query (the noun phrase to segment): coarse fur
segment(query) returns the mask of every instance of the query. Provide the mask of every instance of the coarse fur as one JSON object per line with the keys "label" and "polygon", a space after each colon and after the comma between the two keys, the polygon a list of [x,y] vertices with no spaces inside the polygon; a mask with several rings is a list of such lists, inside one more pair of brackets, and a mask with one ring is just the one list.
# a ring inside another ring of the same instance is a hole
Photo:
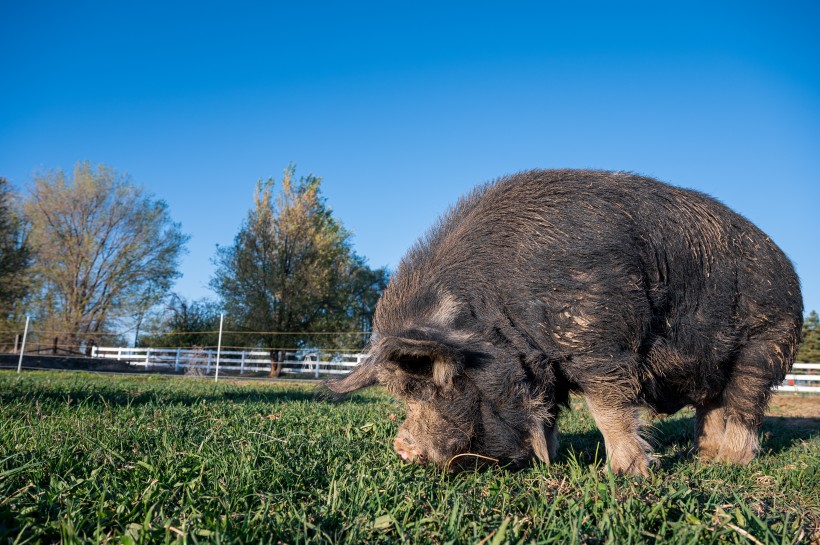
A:
{"label": "coarse fur", "polygon": [[757,434],[773,386],[781,382],[794,360],[802,323],[802,302],[799,281],[790,262],[768,236],[744,218],[708,196],[629,173],[580,170],[537,170],[506,177],[478,188],[458,202],[404,257],[377,305],[370,357],[347,378],[327,383],[331,390],[344,393],[378,382],[407,404],[407,416],[393,445],[403,459],[448,467],[454,456],[468,452],[514,463],[524,463],[534,455],[547,463],[554,459],[557,447],[557,417],[571,390],[582,393],[604,438],[609,465],[615,473],[647,474],[652,463],[651,449],[640,433],[639,407],[649,407],[660,413],[672,413],[689,404],[696,408],[696,440],[701,458],[744,464],[751,460],[758,448]]}

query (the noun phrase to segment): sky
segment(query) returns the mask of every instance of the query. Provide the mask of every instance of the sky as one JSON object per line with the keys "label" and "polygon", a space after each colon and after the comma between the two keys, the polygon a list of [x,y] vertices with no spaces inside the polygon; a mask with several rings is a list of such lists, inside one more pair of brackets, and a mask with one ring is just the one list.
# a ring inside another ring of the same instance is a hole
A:
{"label": "sky", "polygon": [[632,171],[711,194],[751,220],[771,236],[795,264],[802,281],[806,311],[820,308],[820,248],[817,219],[820,191],[820,6],[817,2],[503,2],[245,2],[16,2],[0,0],[0,173],[24,193],[36,173],[71,169],[78,160],[115,167],[168,203],[171,215],[191,237],[174,291],[187,298],[215,297],[208,287],[216,245],[230,245],[251,205],[257,179],[280,178],[288,163],[296,164],[297,174],[322,176],[324,193],[337,218],[353,233],[354,249],[374,266],[395,267],[406,250],[450,204],[476,184],[525,169],[577,167]]}

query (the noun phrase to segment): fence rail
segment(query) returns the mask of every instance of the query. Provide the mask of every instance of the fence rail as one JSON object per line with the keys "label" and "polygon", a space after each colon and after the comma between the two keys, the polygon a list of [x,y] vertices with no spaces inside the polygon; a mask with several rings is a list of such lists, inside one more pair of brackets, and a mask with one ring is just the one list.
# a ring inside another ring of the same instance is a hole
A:
{"label": "fence rail", "polygon": [[95,347],[92,351],[92,357],[112,359],[126,362],[131,365],[147,368],[172,368],[176,371],[196,370],[207,375],[215,372],[218,358],[220,371],[237,371],[241,374],[248,373],[270,372],[273,364],[279,366],[281,373],[300,374],[311,374],[316,377],[327,374],[345,374],[349,372],[365,358],[366,354],[327,354],[317,351],[280,352],[285,356],[281,361],[274,361],[270,351],[257,349],[245,350],[224,350],[220,351],[205,349],[105,347]]}
{"label": "fence rail", "polygon": [[[93,352],[94,357],[115,359],[146,368],[172,367],[177,371],[188,369],[198,369],[206,374],[216,371],[217,351],[200,349],[160,348],[96,347]],[[300,374],[312,374],[317,377],[322,374],[346,374],[367,357],[366,354],[355,353],[345,354],[324,354],[318,351],[284,352],[284,360],[274,363],[281,366],[281,373]],[[239,374],[271,371],[272,359],[270,351],[258,350],[233,350],[219,352],[219,367],[221,371],[239,371]],[[791,372],[776,390],[782,392],[809,393],[820,393],[820,364],[804,363],[795,363]]]}
{"label": "fence rail", "polygon": [[[775,389],[780,392],[811,393],[820,393],[820,364],[814,363],[795,363],[792,369],[792,373],[786,375],[784,382]],[[805,373],[795,374],[794,371],[805,371]]]}

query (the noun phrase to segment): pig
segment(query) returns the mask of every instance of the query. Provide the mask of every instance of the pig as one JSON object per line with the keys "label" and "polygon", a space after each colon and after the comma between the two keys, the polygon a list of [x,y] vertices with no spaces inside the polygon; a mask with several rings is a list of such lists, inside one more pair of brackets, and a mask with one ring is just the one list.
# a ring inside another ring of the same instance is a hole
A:
{"label": "pig", "polygon": [[758,432],[772,391],[790,369],[798,347],[803,313],[799,280],[790,261],[771,239],[752,223],[709,196],[630,173],[587,170],[531,170],[486,183],[459,200],[404,256],[378,302],[368,357],[346,377],[326,384],[339,395],[378,383],[406,404],[406,414],[393,445],[403,460],[455,470],[476,457],[520,465],[536,458],[548,464],[556,460],[559,412],[567,406],[571,391],[581,395],[603,437],[609,469],[616,474],[647,475],[656,458],[641,429],[645,409],[669,415],[690,404],[695,410],[695,445],[700,459],[746,465],[759,449]]}

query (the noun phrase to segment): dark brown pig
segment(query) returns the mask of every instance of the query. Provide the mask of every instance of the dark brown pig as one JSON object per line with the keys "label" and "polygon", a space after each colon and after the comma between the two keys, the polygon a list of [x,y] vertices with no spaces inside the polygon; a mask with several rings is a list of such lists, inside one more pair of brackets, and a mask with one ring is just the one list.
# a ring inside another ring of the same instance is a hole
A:
{"label": "dark brown pig", "polygon": [[701,457],[740,464],[750,462],[758,448],[758,432],[773,386],[781,382],[793,362],[803,321],[799,281],[790,262],[769,237],[744,218],[708,196],[631,174],[580,170],[548,170],[520,173],[483,186],[460,200],[404,257],[377,306],[370,357],[344,379],[327,383],[331,390],[343,394],[378,382],[406,403],[407,416],[393,445],[403,459],[447,467],[475,454],[519,464],[535,456],[547,463],[556,457],[558,408],[566,403],[570,391],[582,394],[604,438],[609,466],[618,474],[646,474],[652,460],[650,445],[642,438],[639,409],[646,406],[660,413],[672,413],[689,404],[696,409],[696,443]]}

